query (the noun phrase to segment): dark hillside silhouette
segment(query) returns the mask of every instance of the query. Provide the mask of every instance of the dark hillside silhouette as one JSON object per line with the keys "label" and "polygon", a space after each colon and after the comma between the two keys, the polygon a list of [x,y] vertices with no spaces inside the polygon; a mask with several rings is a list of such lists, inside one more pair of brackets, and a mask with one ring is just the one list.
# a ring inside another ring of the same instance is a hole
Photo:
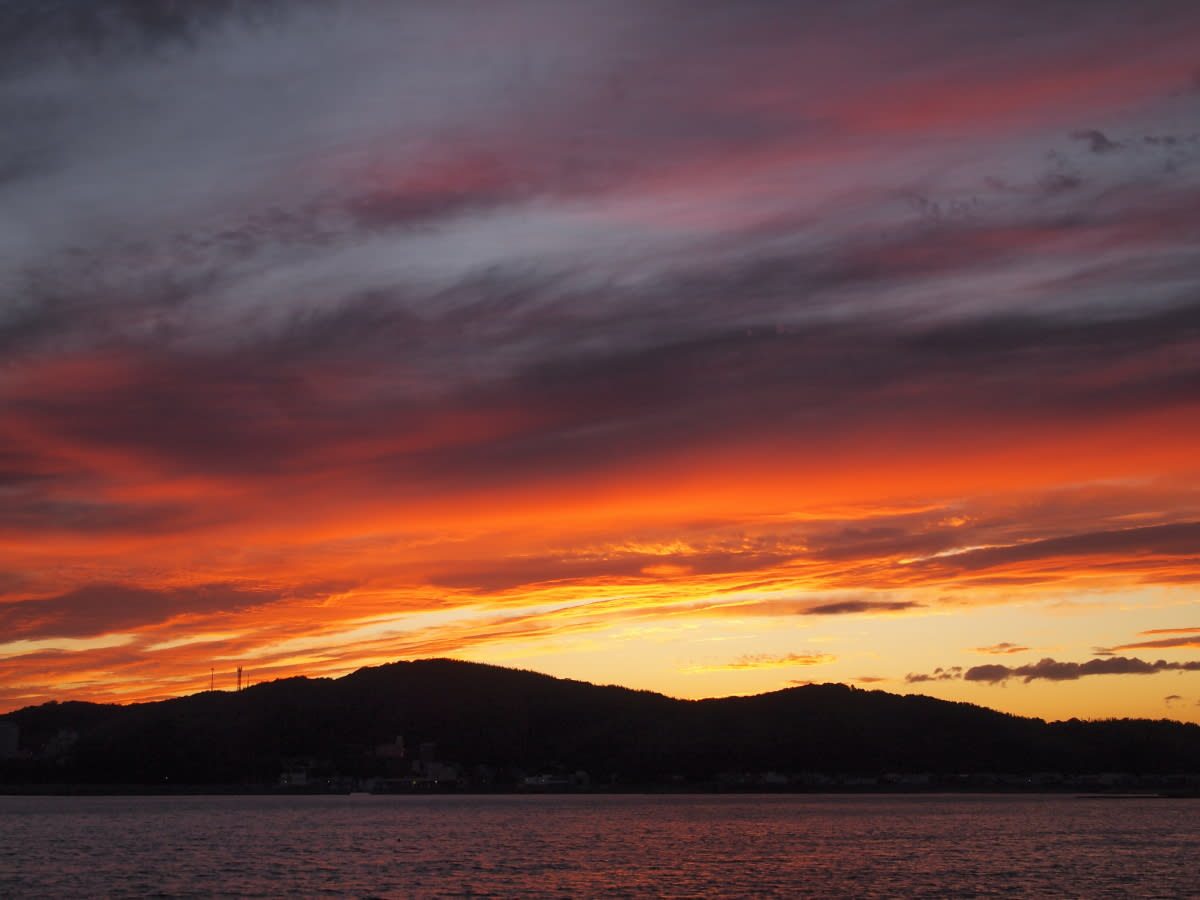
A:
{"label": "dark hillside silhouette", "polygon": [[[453,764],[463,783],[518,786],[529,775],[587,773],[591,785],[715,784],[735,773],[781,773],[798,785],[804,773],[871,776],[934,773],[944,781],[971,773],[1030,773],[1162,775],[1200,770],[1200,726],[1168,721],[1133,720],[1047,723],[967,704],[825,684],[797,687],[757,696],[688,701],[612,686],[600,686],[482,664],[436,659],[368,667],[338,679],[289,678],[231,693],[210,691],[167,701],[121,706],[69,702],[25,708],[4,717],[20,726],[22,756],[0,763],[0,783],[274,785],[290,764],[342,785],[356,779],[404,777],[421,753]],[[402,761],[378,749],[395,743],[400,735],[408,752]]]}

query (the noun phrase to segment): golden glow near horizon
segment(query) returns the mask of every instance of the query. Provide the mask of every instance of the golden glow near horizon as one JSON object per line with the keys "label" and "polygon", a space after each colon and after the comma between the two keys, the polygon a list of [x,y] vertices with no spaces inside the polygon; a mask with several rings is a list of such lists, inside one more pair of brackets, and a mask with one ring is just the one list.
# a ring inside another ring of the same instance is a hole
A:
{"label": "golden glow near horizon", "polygon": [[1013,21],[985,2],[955,3],[952,31],[885,1],[870,35],[831,8],[754,14],[738,5],[684,28],[653,4],[620,4],[617,12],[499,0],[495,9],[439,9],[420,15],[311,10],[250,29],[236,17],[162,52],[110,54],[46,26],[43,47],[7,59],[0,105],[37,96],[51,117],[8,116],[17,166],[0,181],[0,711],[55,699],[136,702],[231,685],[239,665],[253,682],[291,675],[332,676],[392,660],[446,655],[699,699],[829,681],[961,700],[1032,716],[1200,718],[1200,124],[1195,83],[1197,8],[1151,16],[1083,10],[1068,33],[1048,11]]}
{"label": "golden glow near horizon", "polygon": [[[454,656],[604,683],[619,683],[689,698],[759,692],[811,681],[838,681],[902,692],[922,692],[1044,717],[1144,715],[1197,718],[1184,702],[1200,675],[1181,666],[1194,659],[1200,633],[1188,617],[1195,609],[1192,548],[1200,528],[1140,516],[1131,524],[1124,513],[1130,501],[1167,490],[1167,484],[1126,481],[939,504],[896,498],[875,516],[868,507],[793,515],[775,511],[673,524],[654,521],[604,536],[612,521],[566,528],[458,534],[446,533],[414,542],[388,537],[311,540],[304,522],[269,550],[236,551],[218,541],[202,550],[219,561],[199,584],[180,582],[181,560],[164,566],[164,550],[152,554],[158,575],[142,572],[134,598],[153,608],[157,621],[92,638],[23,639],[0,645],[0,667],[9,707],[64,696],[123,702],[200,689],[210,665],[226,674],[245,665],[258,681],[292,674],[333,675],[399,658]],[[71,630],[102,629],[105,617],[123,618],[109,603],[131,592],[119,585],[148,553],[142,546],[102,553],[97,541],[91,562],[75,561],[80,584],[65,596],[20,598],[31,629],[76,615]],[[1164,663],[1156,671],[1029,678],[1019,669],[1046,658],[1084,663],[1118,657]],[[1015,674],[987,683],[963,675],[989,663],[1007,665]],[[311,586],[318,575],[336,581],[350,571],[360,582]],[[1020,521],[1017,510],[1043,508],[1041,521]],[[558,523],[585,520],[587,509],[567,510]]]}

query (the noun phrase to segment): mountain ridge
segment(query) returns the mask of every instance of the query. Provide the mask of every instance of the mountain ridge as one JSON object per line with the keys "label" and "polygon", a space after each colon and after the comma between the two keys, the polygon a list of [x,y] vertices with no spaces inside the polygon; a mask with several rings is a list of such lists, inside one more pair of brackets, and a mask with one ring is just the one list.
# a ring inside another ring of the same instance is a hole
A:
{"label": "mountain ridge", "polygon": [[1039,773],[1165,775],[1200,771],[1200,726],[1169,720],[1136,719],[1045,722],[966,703],[831,684],[797,686],[753,696],[682,700],[647,691],[559,678],[530,671],[448,659],[424,659],[365,667],[338,678],[294,677],[255,685],[239,692],[208,691],[171,699],[123,706],[66,701],[27,707],[0,717],[21,729],[21,755],[0,763],[0,784],[55,782],[130,784],[274,784],[289,766],[321,771],[342,779],[398,778],[454,771],[458,782],[516,785],[535,773],[586,773],[593,784],[713,784],[733,773],[779,773],[791,783],[806,773],[872,777],[928,772],[941,779],[972,773]]}

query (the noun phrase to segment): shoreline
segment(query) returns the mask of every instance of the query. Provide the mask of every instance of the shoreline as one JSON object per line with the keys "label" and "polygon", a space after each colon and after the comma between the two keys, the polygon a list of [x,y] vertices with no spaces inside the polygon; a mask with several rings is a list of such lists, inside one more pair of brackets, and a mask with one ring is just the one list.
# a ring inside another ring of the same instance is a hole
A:
{"label": "shoreline", "polygon": [[1200,799],[1200,790],[1193,788],[1179,790],[1165,789],[1095,791],[1081,791],[1080,787],[944,786],[913,788],[867,787],[808,789],[737,789],[699,785],[690,787],[647,785],[555,790],[520,788],[460,788],[372,791],[337,789],[290,789],[267,785],[173,785],[169,787],[153,785],[67,784],[22,785],[0,784],[0,797],[45,796],[67,797],[138,796],[186,797],[215,796],[309,797],[313,796],[414,797],[450,796],[468,797],[519,796],[593,796],[616,795],[665,796],[762,796],[767,797],[798,796],[1056,796],[1087,800]]}

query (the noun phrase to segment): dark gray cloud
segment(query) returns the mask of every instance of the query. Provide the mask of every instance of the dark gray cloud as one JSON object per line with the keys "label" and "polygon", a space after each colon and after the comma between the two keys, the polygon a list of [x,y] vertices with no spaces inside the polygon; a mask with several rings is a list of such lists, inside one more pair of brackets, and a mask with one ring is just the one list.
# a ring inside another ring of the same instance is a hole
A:
{"label": "dark gray cloud", "polygon": [[231,19],[246,25],[261,25],[280,15],[288,6],[299,7],[306,0],[8,0],[0,17],[0,44],[9,58],[54,52],[93,56],[139,50],[150,53],[157,46],[176,44],[189,45],[208,31]]}
{"label": "dark gray cloud", "polygon": [[[1162,649],[1184,647],[1200,647],[1200,629],[1191,629],[1189,633],[1179,634],[1173,637],[1142,640],[1119,645],[1109,648],[1102,648],[1097,651],[1098,654],[1109,655],[1119,651],[1135,649]],[[1177,629],[1182,632],[1188,632],[1188,629]]]}
{"label": "dark gray cloud", "polygon": [[991,683],[1000,683],[1012,678],[1021,678],[1027,683],[1037,680],[1064,681],[1095,675],[1130,674],[1152,674],[1164,671],[1200,671],[1200,662],[1171,662],[1163,660],[1148,661],[1138,658],[1118,657],[1094,659],[1082,663],[1061,661],[1046,657],[1035,663],[1012,667],[993,664],[969,668],[962,676],[964,680]]}
{"label": "dark gray cloud", "polygon": [[96,584],[79,588],[60,595],[0,605],[0,630],[7,640],[29,640],[58,637],[69,638],[88,637],[127,630],[163,622],[183,613],[205,614],[240,611],[279,599],[278,592],[248,589],[228,584],[210,584],[193,587],[157,590],[119,584]]}
{"label": "dark gray cloud", "polygon": [[912,601],[889,601],[849,600],[815,605],[805,610],[807,615],[842,615],[866,613],[899,612],[906,611],[923,607],[923,603]]}
{"label": "dark gray cloud", "polygon": [[935,668],[932,673],[910,673],[905,676],[906,683],[920,683],[955,680],[963,678],[963,668],[958,666],[946,667],[948,668],[939,667]]}
{"label": "dark gray cloud", "polygon": [[26,498],[12,497],[0,511],[0,531],[9,530],[27,533],[46,532],[72,532],[98,534],[143,533],[162,529],[181,530],[196,521],[195,511],[178,505],[105,503],[74,499],[52,500],[35,494]]}
{"label": "dark gray cloud", "polygon": [[938,668],[929,674],[911,673],[904,679],[909,683],[955,680],[1000,684],[1017,677],[1028,683],[1039,680],[1056,681],[1069,681],[1095,675],[1150,674],[1166,671],[1200,671],[1200,662],[1147,661],[1139,658],[1118,656],[1088,660],[1082,663],[1043,658],[1037,662],[1018,666],[1008,666],[1000,664],[987,664],[964,669],[960,667]]}
{"label": "dark gray cloud", "polygon": [[1200,540],[1200,523],[1187,522],[1166,525],[1078,534],[1030,541],[1008,546],[966,550],[949,556],[913,563],[917,567],[940,569],[950,572],[975,572],[1025,562],[1058,558],[1099,555],[1126,558],[1145,555],[1190,558],[1195,556]]}
{"label": "dark gray cloud", "polygon": [[1121,148],[1120,144],[1112,141],[1101,131],[1094,129],[1073,132],[1072,138],[1086,143],[1090,152],[1095,153],[1107,153]]}

